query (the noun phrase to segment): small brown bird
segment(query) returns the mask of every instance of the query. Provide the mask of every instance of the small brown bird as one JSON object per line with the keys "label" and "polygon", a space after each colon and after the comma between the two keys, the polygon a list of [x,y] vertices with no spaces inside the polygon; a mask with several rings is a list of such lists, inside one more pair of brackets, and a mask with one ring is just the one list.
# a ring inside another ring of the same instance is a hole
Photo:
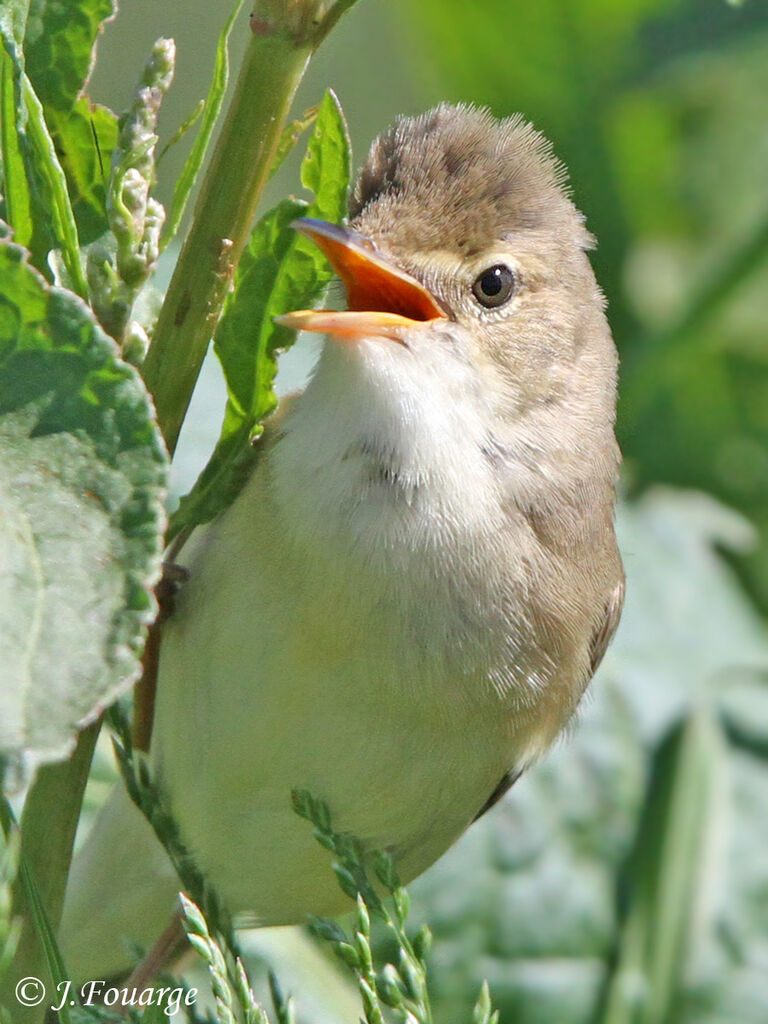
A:
{"label": "small brown bird", "polygon": [[[498,121],[480,109],[443,105],[417,118],[401,118],[374,143],[354,191],[348,228],[304,220],[295,225],[323,248],[346,287],[349,310],[288,313],[281,322],[329,336],[308,387],[277,415],[254,474],[232,507],[184,549],[190,576],[163,634],[152,760],[188,847],[232,910],[269,925],[345,910],[325,853],[291,809],[290,789],[302,786],[328,802],[338,827],[393,853],[406,880],[426,869],[545,750],[572,715],[618,623],[624,578],[613,532],[614,484],[620,457],[613,434],[617,360],[600,293],[585,252],[594,243],[564,187],[565,173],[545,139],[519,117]],[[72,874],[63,927],[65,951],[77,974],[103,977],[125,964],[115,936],[151,943],[169,915],[177,883],[161,848],[123,793],[106,806]]]}

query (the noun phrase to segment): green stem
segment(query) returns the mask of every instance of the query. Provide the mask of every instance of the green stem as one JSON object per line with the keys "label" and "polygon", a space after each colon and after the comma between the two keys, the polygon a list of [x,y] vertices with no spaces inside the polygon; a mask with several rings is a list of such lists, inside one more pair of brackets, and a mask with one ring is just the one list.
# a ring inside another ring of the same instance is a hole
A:
{"label": "green stem", "polygon": [[53,981],[47,953],[35,922],[28,889],[24,884],[24,872],[30,876],[54,934],[59,926],[77,825],[91,761],[101,723],[98,719],[80,733],[74,751],[68,760],[41,767],[25,802],[21,825],[21,863],[23,867],[14,886],[13,912],[22,918],[22,932],[11,966],[3,978],[0,990],[0,1004],[11,1010],[14,1024],[38,1024],[44,1020],[48,1001],[37,1007],[25,1008],[16,1001],[13,990],[20,976],[31,976],[42,979],[50,991]]}
{"label": "green stem", "polygon": [[145,380],[154,397],[158,416],[169,450],[173,452],[197,377],[227,294],[231,276],[246,243],[258,202],[262,193],[290,106],[312,51],[312,41],[296,41],[285,35],[252,36],[243,62],[236,89],[198,199],[193,223],[184,245],[161,310],[154,338],[143,368]]}
{"label": "green stem", "polygon": [[343,15],[347,13],[358,0],[338,0],[328,12],[319,25],[313,35],[312,40],[313,49],[317,49],[330,32],[331,32]]}

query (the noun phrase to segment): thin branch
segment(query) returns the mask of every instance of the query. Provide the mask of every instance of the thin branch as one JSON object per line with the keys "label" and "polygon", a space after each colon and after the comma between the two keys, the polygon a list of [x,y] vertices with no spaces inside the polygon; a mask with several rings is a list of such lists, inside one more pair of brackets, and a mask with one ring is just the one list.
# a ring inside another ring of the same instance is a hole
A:
{"label": "thin branch", "polygon": [[330,9],[317,27],[312,36],[312,42],[313,50],[317,49],[343,16],[346,13],[353,7],[357,0],[338,0]]}

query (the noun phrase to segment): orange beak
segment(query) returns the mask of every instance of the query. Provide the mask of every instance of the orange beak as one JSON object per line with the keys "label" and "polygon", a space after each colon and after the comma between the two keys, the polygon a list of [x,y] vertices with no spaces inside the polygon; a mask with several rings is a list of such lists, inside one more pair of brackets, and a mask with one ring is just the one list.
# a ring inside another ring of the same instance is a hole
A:
{"label": "orange beak", "polygon": [[293,223],[293,227],[311,239],[324,253],[346,289],[349,309],[343,311],[325,310],[298,310],[274,318],[276,323],[299,330],[315,331],[345,337],[385,337],[400,342],[405,330],[435,319],[444,319],[446,314],[429,291],[417,280],[396,268],[376,254],[372,242],[350,229],[311,218],[301,218]]}

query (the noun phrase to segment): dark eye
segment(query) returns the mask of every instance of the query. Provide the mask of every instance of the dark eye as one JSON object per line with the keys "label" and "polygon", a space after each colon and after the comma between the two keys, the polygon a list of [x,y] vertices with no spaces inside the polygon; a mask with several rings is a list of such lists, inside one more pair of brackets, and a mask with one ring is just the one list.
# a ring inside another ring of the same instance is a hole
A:
{"label": "dark eye", "polygon": [[503,264],[497,264],[483,271],[477,278],[472,287],[473,294],[479,303],[486,308],[498,308],[507,302],[513,295],[516,283],[513,271],[507,266]]}

